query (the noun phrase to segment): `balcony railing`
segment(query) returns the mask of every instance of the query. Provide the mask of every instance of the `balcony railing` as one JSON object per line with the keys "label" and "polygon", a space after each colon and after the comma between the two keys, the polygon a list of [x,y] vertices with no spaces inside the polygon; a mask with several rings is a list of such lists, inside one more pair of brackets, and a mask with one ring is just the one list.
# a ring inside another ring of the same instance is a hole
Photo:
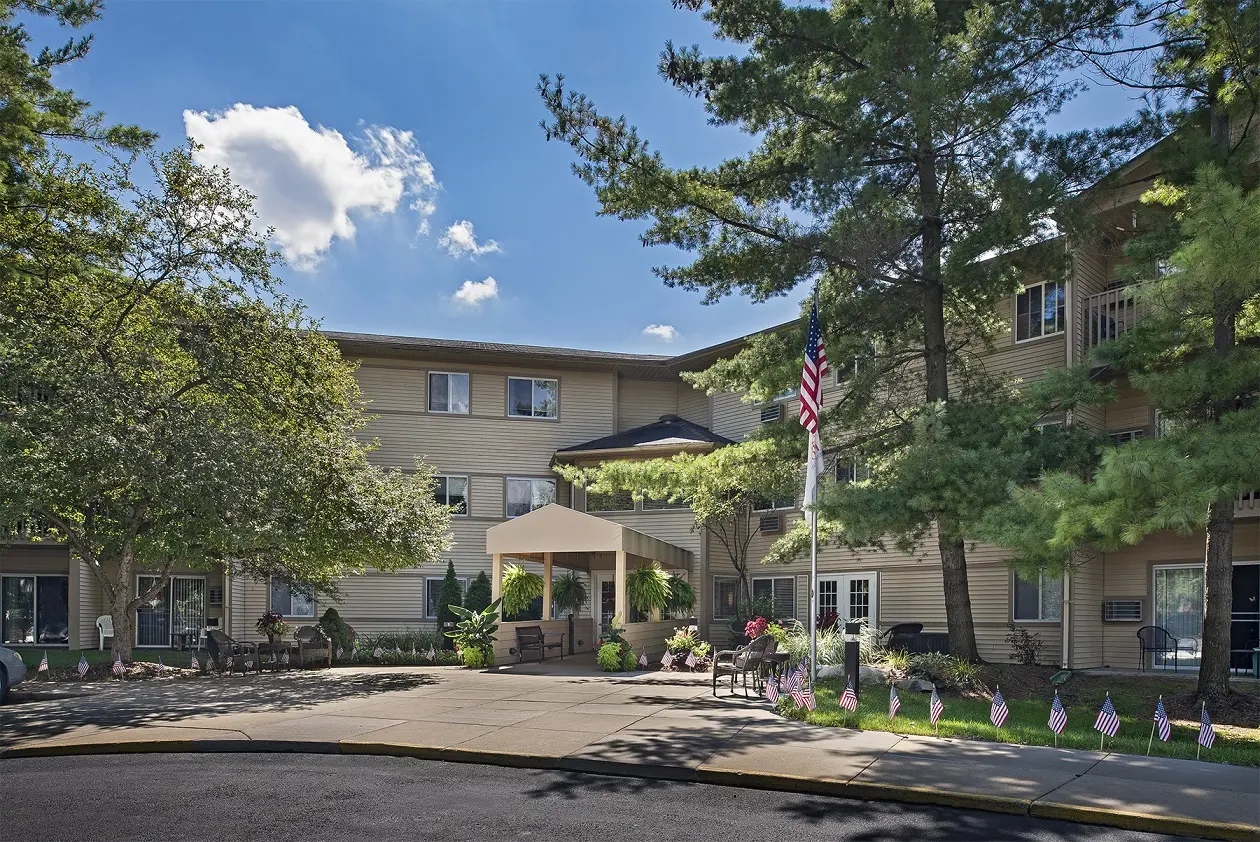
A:
{"label": "balcony railing", "polygon": [[1120,335],[1133,328],[1142,316],[1131,287],[1113,289],[1085,297],[1083,301],[1083,355],[1086,359],[1094,348],[1106,342],[1113,341]]}
{"label": "balcony railing", "polygon": [[1253,490],[1241,496],[1237,501],[1235,505],[1235,516],[1260,516],[1260,490]]}

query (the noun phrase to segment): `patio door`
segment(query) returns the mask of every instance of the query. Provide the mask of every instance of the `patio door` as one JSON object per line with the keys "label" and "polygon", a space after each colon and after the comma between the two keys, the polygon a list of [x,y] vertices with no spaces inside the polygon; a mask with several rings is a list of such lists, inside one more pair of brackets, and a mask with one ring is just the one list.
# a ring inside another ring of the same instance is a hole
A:
{"label": "patio door", "polygon": [[877,574],[873,572],[863,573],[832,574],[819,576],[818,591],[819,620],[824,621],[833,611],[839,623],[850,622],[865,619],[873,627],[877,627]]}
{"label": "patio door", "polygon": [[[1164,566],[1154,567],[1154,587],[1153,624],[1164,629],[1173,636],[1181,640],[1184,648],[1176,654],[1178,667],[1198,667],[1205,609],[1205,571],[1203,565],[1190,565]],[[1157,653],[1153,654],[1155,668],[1173,668],[1174,653]],[[1193,640],[1193,652],[1188,644]]]}
{"label": "patio door", "polygon": [[[206,582],[204,577],[172,576],[163,589],[148,601],[138,606],[136,613],[136,646],[141,647],[167,647],[172,645],[172,632],[199,632],[205,625]],[[142,593],[154,583],[158,577],[140,574],[137,578],[137,594]]]}

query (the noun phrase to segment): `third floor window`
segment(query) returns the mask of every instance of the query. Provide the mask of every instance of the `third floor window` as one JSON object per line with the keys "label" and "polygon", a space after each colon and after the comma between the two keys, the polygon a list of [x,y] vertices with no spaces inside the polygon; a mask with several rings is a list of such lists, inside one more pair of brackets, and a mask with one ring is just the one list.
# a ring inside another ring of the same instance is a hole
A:
{"label": "third floor window", "polygon": [[1063,284],[1057,281],[1048,281],[1043,283],[1026,285],[1023,291],[1016,296],[1016,316],[1015,321],[1016,341],[1022,341],[1060,333],[1065,329],[1065,292]]}
{"label": "third floor window", "polygon": [[430,372],[428,376],[428,411],[442,413],[469,414],[469,375],[464,373]]}

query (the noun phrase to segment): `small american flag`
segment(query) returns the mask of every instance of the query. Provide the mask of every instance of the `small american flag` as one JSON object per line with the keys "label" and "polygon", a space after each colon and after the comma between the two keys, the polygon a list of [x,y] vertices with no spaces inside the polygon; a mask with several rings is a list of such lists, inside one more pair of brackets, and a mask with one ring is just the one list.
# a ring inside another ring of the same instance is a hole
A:
{"label": "small american flag", "polygon": [[167,668],[163,661],[162,656],[159,654],[157,657],[158,669],[161,671],[165,671]]}
{"label": "small american flag", "polygon": [[788,673],[785,686],[782,689],[790,695],[799,691],[801,678],[798,669],[793,669]]}
{"label": "small american flag", "polygon": [[840,707],[850,712],[857,711],[858,703],[852,678],[850,677],[847,682],[845,689],[839,699],[838,703]]}
{"label": "small american flag", "polygon": [[693,651],[688,651],[687,655],[684,662],[688,668],[693,668],[698,664],[697,660]]}
{"label": "small american flag", "polygon": [[765,697],[773,704],[777,704],[780,696],[780,690],[779,685],[780,677],[766,682],[765,691]]}
{"label": "small american flag", "polygon": [[200,670],[200,665],[195,652],[191,655],[190,668],[194,670]]}
{"label": "small american flag", "polygon": [[1201,711],[1201,725],[1198,737],[1198,744],[1204,747],[1211,748],[1213,745],[1216,737],[1214,728],[1209,716],[1206,711],[1206,706],[1204,705]]}
{"label": "small american flag", "polygon": [[1065,729],[1068,719],[1065,709],[1056,690],[1048,723],[1048,727],[1056,734],[1061,735]]}
{"label": "small american flag", "polygon": [[990,716],[991,722],[995,727],[1000,728],[1009,716],[1009,710],[1006,702],[999,689],[995,688],[995,693],[992,700]]}
{"label": "small american flag", "polygon": [[805,695],[808,690],[807,681],[807,672],[805,668],[805,663],[803,660],[793,672],[790,681],[790,694],[794,702],[798,708],[806,705],[806,699]]}
{"label": "small american flag", "polygon": [[89,666],[84,655],[81,654],[81,658],[77,667],[77,671],[81,678],[85,678],[89,670]]}
{"label": "small american flag", "polygon": [[660,662],[663,668],[667,668],[671,667],[674,659],[673,654],[667,650],[662,656]]}
{"label": "small american flag", "polygon": [[1157,704],[1154,715],[1158,735],[1161,740],[1166,742],[1170,740],[1171,736],[1171,725],[1162,702],[1162,696],[1157,702]]}
{"label": "small american flag", "polygon": [[645,648],[641,648],[641,652],[638,661],[638,666],[645,668],[649,667],[649,661],[646,655]]}
{"label": "small american flag", "polygon": [[280,663],[286,665],[290,663],[290,656],[289,651],[289,649],[282,650],[280,657]]}
{"label": "small american flag", "polygon": [[943,704],[935,688],[933,688],[930,699],[930,721],[933,726],[937,725],[943,712]]}
{"label": "small american flag", "polygon": [[409,654],[412,659],[416,659],[418,657],[418,653],[413,643],[409,653]]}
{"label": "small american flag", "polygon": [[40,672],[48,672],[49,670],[48,656],[46,650],[37,669],[37,673]]}
{"label": "small american flag", "polygon": [[890,687],[889,708],[889,717],[890,721],[894,720],[901,706],[900,700],[895,686]]}
{"label": "small american flag", "polygon": [[357,648],[352,648],[350,654],[350,661],[353,662],[357,661]]}
{"label": "small american flag", "polygon": [[122,677],[125,673],[125,667],[122,661],[120,652],[115,654],[116,655],[112,670],[113,674]]}
{"label": "small american flag", "polygon": [[1108,736],[1114,737],[1118,731],[1120,722],[1108,693],[1096,719],[1094,729]]}
{"label": "small american flag", "polygon": [[343,656],[344,651],[342,647],[338,646],[336,650],[336,659],[341,660]]}
{"label": "small american flag", "polygon": [[807,710],[812,711],[816,709],[816,701],[812,686],[807,685],[801,689],[799,694],[802,704]]}
{"label": "small american flag", "polygon": [[372,652],[373,657],[377,659],[381,659],[385,651],[378,645]]}
{"label": "small american flag", "polygon": [[436,652],[432,644],[431,645],[427,654],[427,659],[431,662],[435,662],[437,657]]}

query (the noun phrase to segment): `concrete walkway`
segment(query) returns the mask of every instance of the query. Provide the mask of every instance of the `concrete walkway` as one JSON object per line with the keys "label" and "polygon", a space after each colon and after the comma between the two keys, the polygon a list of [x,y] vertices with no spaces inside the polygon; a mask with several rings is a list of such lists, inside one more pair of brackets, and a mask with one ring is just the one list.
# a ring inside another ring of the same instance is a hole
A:
{"label": "concrete walkway", "polygon": [[304,751],[384,754],[729,784],[870,799],[919,802],[1107,824],[1131,829],[1226,839],[1260,838],[1260,770],[1219,764],[821,728],[781,719],[764,701],[710,694],[706,676],[650,673],[615,676],[569,672],[558,675],[471,672],[453,668],[337,669],[258,676],[76,685],[71,683],[29,684],[14,690],[11,704],[0,710],[0,742],[6,757],[136,751]]}

